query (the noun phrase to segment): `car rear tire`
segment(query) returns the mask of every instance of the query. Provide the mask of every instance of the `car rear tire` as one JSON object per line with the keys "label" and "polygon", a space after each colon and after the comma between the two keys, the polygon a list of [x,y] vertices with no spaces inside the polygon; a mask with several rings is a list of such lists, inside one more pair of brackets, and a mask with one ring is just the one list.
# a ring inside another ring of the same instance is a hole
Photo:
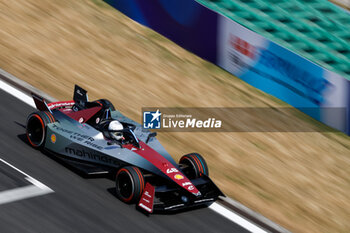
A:
{"label": "car rear tire", "polygon": [[142,172],[139,168],[132,166],[122,167],[117,173],[116,178],[116,196],[121,200],[126,203],[135,203],[139,201],[143,192],[145,185],[144,177]]}
{"label": "car rear tire", "polygon": [[191,153],[183,156],[181,158],[179,162],[180,165],[185,165],[182,167],[184,167],[183,171],[185,174],[189,179],[193,179],[198,178],[203,175],[209,176],[209,170],[207,164],[205,160],[200,154],[196,153]]}
{"label": "car rear tire", "polygon": [[31,146],[35,148],[41,148],[44,146],[45,142],[46,132],[46,128],[47,124],[55,122],[55,120],[53,116],[50,112],[44,111],[42,112],[36,112],[29,115],[27,119],[26,128],[26,132],[27,138]]}

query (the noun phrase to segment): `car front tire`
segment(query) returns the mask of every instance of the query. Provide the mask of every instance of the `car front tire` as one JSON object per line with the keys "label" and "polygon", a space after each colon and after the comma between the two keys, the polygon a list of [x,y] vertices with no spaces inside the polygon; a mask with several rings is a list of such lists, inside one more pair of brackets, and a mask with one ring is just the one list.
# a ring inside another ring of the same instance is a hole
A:
{"label": "car front tire", "polygon": [[139,168],[132,166],[127,166],[122,168],[117,172],[116,179],[116,196],[121,200],[126,203],[135,203],[139,201],[143,192],[145,185],[144,177],[142,172]]}
{"label": "car front tire", "polygon": [[200,154],[196,153],[191,153],[185,155],[181,157],[179,163],[184,168],[183,170],[186,176],[190,179],[194,179],[198,178],[203,175],[209,176],[209,170],[207,164],[205,160]]}

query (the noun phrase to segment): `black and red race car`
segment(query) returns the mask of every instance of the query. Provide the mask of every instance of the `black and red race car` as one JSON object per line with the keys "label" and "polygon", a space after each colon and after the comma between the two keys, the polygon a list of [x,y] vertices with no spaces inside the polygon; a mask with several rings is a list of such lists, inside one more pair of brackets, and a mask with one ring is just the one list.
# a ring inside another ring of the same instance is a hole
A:
{"label": "black and red race car", "polygon": [[[146,130],[139,124],[124,116],[116,110],[110,101],[103,99],[89,102],[87,96],[87,92],[76,84],[72,101],[66,101],[47,103],[42,97],[32,94],[38,110],[27,117],[26,132],[28,140],[32,147],[48,151],[78,169],[88,174],[114,174],[116,181],[116,194],[119,199],[127,203],[136,203],[141,208],[148,212],[174,210],[212,203],[220,196],[225,196],[210,179],[208,167],[203,157],[197,153],[191,153],[183,156],[177,164],[156,138],[156,133]],[[108,127],[112,121],[118,121],[123,127],[119,130],[112,130]],[[121,140],[114,139],[116,134],[124,135]]]}

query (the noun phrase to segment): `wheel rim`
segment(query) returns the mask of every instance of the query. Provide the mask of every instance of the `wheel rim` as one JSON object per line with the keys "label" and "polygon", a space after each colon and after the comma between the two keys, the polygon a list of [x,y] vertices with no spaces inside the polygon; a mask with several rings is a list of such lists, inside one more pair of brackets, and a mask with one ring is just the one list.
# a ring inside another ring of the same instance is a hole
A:
{"label": "wheel rim", "polygon": [[130,176],[125,172],[121,172],[118,176],[117,183],[116,185],[117,191],[120,195],[125,201],[130,201],[132,198],[134,190],[133,189],[133,182]]}
{"label": "wheel rim", "polygon": [[197,177],[198,173],[197,169],[195,165],[192,161],[189,161],[191,160],[187,158],[185,159],[184,160],[180,162],[190,167],[192,169],[188,169],[186,173],[187,173],[186,176],[190,179],[198,178]]}

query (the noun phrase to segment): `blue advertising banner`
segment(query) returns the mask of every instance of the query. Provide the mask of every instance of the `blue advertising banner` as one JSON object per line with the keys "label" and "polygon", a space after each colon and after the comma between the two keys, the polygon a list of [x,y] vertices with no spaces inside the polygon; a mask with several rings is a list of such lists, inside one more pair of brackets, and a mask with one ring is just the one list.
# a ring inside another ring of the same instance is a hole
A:
{"label": "blue advertising banner", "polygon": [[217,21],[218,15],[212,11],[195,1],[189,0],[104,0],[109,4],[136,21],[151,28],[180,45],[184,48],[211,62],[216,63],[216,49]]}
{"label": "blue advertising banner", "polygon": [[348,127],[349,117],[346,113],[349,103],[349,81],[344,78],[317,65],[285,48],[282,47],[224,16],[220,15],[218,21],[218,51],[217,55],[218,65],[233,74],[255,87],[278,98],[295,107],[314,118],[332,127],[349,134]]}

